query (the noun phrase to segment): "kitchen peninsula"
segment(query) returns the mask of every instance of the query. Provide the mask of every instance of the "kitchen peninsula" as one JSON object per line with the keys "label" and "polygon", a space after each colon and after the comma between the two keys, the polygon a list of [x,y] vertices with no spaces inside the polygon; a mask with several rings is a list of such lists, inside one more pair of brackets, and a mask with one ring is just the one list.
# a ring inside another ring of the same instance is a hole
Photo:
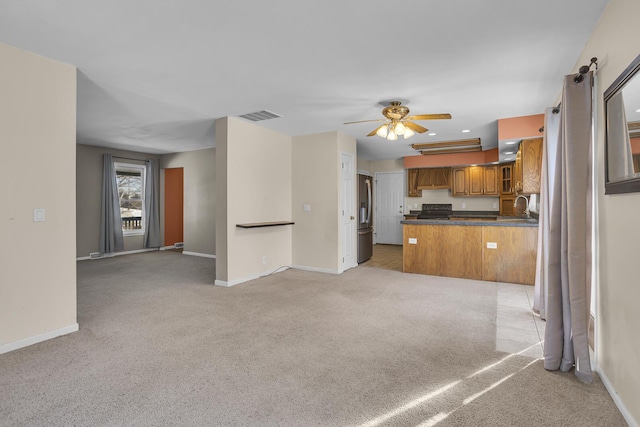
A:
{"label": "kitchen peninsula", "polygon": [[517,217],[500,217],[492,220],[446,220],[412,219],[402,221],[403,227],[403,272],[452,277],[533,285],[535,280],[538,227],[538,221],[532,218],[528,219]]}

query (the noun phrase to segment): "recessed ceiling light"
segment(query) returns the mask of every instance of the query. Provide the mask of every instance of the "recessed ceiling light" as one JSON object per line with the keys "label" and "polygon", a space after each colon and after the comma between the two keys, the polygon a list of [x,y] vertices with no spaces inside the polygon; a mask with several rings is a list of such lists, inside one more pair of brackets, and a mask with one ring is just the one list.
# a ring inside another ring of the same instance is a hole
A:
{"label": "recessed ceiling light", "polygon": [[509,141],[504,144],[509,145],[513,145],[517,143],[514,141]]}
{"label": "recessed ceiling light", "polygon": [[640,113],[640,109],[638,109],[634,112]]}
{"label": "recessed ceiling light", "polygon": [[470,130],[466,129],[461,131],[463,132],[461,133],[467,133],[472,132]]}
{"label": "recessed ceiling light", "polygon": [[437,134],[434,132],[430,133],[427,134],[430,136],[434,136]]}

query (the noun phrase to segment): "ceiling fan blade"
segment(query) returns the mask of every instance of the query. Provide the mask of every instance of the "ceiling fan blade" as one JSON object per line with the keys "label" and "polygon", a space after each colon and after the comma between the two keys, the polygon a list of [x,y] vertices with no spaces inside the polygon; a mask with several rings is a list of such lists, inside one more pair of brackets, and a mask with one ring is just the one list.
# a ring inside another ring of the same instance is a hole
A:
{"label": "ceiling fan blade", "polygon": [[367,135],[368,137],[371,136],[375,136],[379,129],[380,129],[388,125],[385,123],[374,130]]}
{"label": "ceiling fan blade", "polygon": [[379,119],[375,120],[368,120],[358,121],[342,123],[345,124],[353,124],[360,123],[373,122],[388,121],[385,119]]}
{"label": "ceiling fan blade", "polygon": [[450,114],[446,113],[442,114],[432,114],[414,115],[406,117],[404,118],[407,120],[435,120],[446,119],[450,119],[452,118]]}
{"label": "ceiling fan blade", "polygon": [[408,121],[402,121],[402,122],[405,126],[418,133],[423,133],[427,131],[428,131],[428,129],[423,127],[422,126],[412,122]]}

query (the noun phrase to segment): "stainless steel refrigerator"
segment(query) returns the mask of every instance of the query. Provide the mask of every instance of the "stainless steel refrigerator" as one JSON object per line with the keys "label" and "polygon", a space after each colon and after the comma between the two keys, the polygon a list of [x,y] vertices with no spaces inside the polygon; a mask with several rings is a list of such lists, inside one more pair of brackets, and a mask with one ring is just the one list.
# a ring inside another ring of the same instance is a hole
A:
{"label": "stainless steel refrigerator", "polygon": [[373,178],[366,175],[358,174],[359,187],[358,196],[358,243],[357,262],[361,263],[371,258],[373,250],[373,226],[372,203],[372,186]]}

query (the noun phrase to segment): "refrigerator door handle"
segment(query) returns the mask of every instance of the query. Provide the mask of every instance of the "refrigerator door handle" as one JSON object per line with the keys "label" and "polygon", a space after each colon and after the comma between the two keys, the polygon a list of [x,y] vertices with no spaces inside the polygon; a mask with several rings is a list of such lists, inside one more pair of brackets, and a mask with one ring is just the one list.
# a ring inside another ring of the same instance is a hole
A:
{"label": "refrigerator door handle", "polygon": [[367,190],[367,196],[368,200],[367,205],[368,206],[367,217],[366,221],[370,226],[371,218],[371,210],[372,208],[371,203],[372,199],[371,182],[368,178],[365,182],[366,182]]}

